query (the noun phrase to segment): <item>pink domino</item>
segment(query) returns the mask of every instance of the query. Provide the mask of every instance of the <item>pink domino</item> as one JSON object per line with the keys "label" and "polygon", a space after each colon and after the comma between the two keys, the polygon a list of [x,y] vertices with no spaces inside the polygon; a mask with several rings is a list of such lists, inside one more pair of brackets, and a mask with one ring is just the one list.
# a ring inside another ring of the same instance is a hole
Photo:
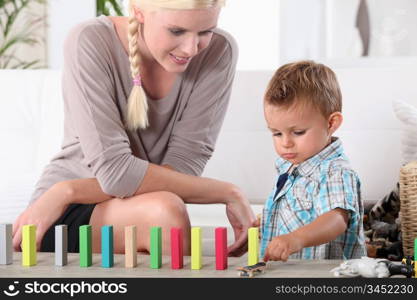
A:
{"label": "pink domino", "polygon": [[171,228],[171,265],[172,269],[182,269],[183,267],[183,233],[181,228]]}
{"label": "pink domino", "polygon": [[227,229],[224,227],[219,227],[215,229],[215,241],[216,263],[216,270],[223,270],[227,269],[228,265],[227,258]]}

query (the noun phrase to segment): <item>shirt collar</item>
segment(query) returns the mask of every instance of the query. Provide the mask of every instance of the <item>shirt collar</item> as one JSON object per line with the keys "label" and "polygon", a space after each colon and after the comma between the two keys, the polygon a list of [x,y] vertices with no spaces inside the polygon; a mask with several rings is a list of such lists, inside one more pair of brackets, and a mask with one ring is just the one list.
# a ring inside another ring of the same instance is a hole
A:
{"label": "shirt collar", "polygon": [[[338,137],[332,137],[331,143],[321,151],[312,157],[298,165],[295,169],[295,172],[297,172],[304,176],[311,174],[319,165],[319,164],[325,160],[329,160],[342,155],[343,153],[343,149],[341,141]],[[282,158],[283,157],[278,157],[276,161],[276,167],[279,174],[282,174],[286,172],[291,168],[292,164],[288,161]]]}

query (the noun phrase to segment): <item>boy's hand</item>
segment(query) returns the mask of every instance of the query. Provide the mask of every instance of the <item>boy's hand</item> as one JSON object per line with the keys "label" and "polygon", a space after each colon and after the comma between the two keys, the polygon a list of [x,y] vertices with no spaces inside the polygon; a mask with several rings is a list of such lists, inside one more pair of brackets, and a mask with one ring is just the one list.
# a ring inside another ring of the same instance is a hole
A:
{"label": "boy's hand", "polygon": [[266,262],[271,260],[280,261],[278,260],[286,261],[291,254],[300,251],[303,247],[303,243],[302,239],[295,234],[291,233],[289,234],[281,235],[274,238],[272,240],[268,245],[263,259]]}

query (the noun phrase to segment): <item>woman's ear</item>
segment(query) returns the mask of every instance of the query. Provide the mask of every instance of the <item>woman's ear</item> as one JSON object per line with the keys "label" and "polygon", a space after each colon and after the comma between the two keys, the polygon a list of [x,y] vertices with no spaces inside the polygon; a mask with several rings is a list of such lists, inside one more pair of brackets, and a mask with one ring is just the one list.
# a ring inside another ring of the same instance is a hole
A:
{"label": "woman's ear", "polygon": [[328,119],[328,125],[329,131],[331,135],[340,127],[343,121],[343,115],[339,112],[335,112],[331,114]]}
{"label": "woman's ear", "polygon": [[144,17],[143,10],[134,5],[133,8],[135,16],[138,21],[143,24],[144,22]]}

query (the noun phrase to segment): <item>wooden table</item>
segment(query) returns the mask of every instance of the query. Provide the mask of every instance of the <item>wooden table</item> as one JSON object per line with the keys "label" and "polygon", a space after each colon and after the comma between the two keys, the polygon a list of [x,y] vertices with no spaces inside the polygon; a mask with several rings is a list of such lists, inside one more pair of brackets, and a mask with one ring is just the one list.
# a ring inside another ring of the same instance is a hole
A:
{"label": "wooden table", "polygon": [[[49,278],[58,277],[63,277],[67,278],[76,277],[98,277],[105,278],[126,277],[197,278],[207,277],[230,278],[234,278],[239,277],[236,268],[242,266],[247,265],[247,255],[237,258],[229,257],[228,262],[228,269],[224,270],[215,270],[215,257],[203,257],[203,266],[201,270],[191,270],[190,257],[184,257],[184,268],[179,270],[172,270],[170,256],[164,256],[162,260],[163,266],[159,269],[150,269],[149,264],[149,255],[142,254],[138,254],[138,266],[135,268],[124,268],[124,255],[114,255],[114,268],[101,268],[101,254],[93,254],[93,266],[86,268],[79,267],[79,255],[75,253],[68,253],[68,265],[60,267],[54,265],[54,253],[37,253],[37,265],[32,267],[23,267],[21,264],[21,252],[16,252],[13,257],[13,264],[9,265],[0,265],[0,277],[45,277]],[[341,260],[293,260],[286,262],[268,262],[266,273],[256,276],[259,277],[297,278],[306,277],[333,277],[330,270],[340,265]]]}

